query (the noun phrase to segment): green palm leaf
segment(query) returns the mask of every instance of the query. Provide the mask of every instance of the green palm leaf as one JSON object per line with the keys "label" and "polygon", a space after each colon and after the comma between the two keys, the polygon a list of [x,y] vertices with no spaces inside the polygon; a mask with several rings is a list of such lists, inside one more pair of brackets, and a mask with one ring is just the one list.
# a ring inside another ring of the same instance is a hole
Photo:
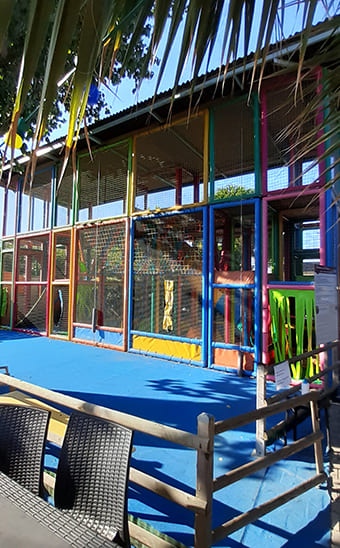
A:
{"label": "green palm leaf", "polygon": [[42,91],[40,107],[37,119],[35,138],[37,146],[42,137],[47,124],[48,116],[56,95],[57,83],[64,73],[65,65],[70,45],[74,34],[79,23],[79,15],[84,0],[60,0],[58,4],[54,19],[54,23],[51,36],[49,50],[44,79],[44,83]]}
{"label": "green palm leaf", "polygon": [[[255,21],[255,0],[137,0],[133,3],[129,0],[63,0],[57,1],[29,0],[29,9],[26,27],[27,31],[18,81],[17,95],[14,106],[11,131],[15,132],[18,119],[30,88],[47,31],[53,24],[49,42],[49,49],[35,135],[35,146],[39,143],[48,122],[48,115],[56,95],[56,83],[63,73],[70,44],[77,37],[76,47],[78,62],[74,76],[71,99],[69,127],[66,142],[66,157],[73,146],[74,135],[78,135],[85,111],[90,83],[93,75],[100,65],[100,78],[108,76],[115,61],[122,35],[132,35],[121,68],[123,74],[128,66],[135,47],[152,15],[153,19],[153,29],[141,75],[145,77],[161,41],[165,43],[155,87],[157,93],[169,59],[173,43],[177,40],[179,46],[176,64],[173,68],[174,80],[173,99],[190,54],[192,59],[191,74],[193,91],[195,82],[204,62],[209,66],[212,51],[221,32],[223,37],[221,46],[224,76],[228,75],[230,62],[239,56],[242,36],[243,40],[242,56],[249,54],[250,36],[256,30],[257,39],[253,62],[251,89],[257,81],[259,88],[264,75],[264,68],[278,11],[282,11],[281,24],[288,4],[283,0],[263,0],[260,21]],[[313,55],[314,61],[306,60],[309,38],[313,32],[313,19],[319,0],[304,0],[303,29],[298,57],[293,58],[296,64],[296,83],[302,81],[306,65],[311,70],[319,64],[328,63],[328,70],[325,75],[327,99],[332,107],[334,118],[327,130],[337,134],[339,111],[331,105],[339,105],[339,79],[336,74],[339,63],[339,45],[322,49]],[[0,45],[4,43],[14,2],[10,0],[1,0]],[[331,20],[325,28],[337,30],[338,22]],[[317,99],[323,104],[326,96],[322,93]],[[261,70],[257,70],[261,60]],[[179,30],[183,33],[179,39]]]}
{"label": "green palm leaf", "polygon": [[3,45],[5,39],[7,34],[7,30],[10,22],[14,4],[13,0],[0,0],[0,11],[1,15],[0,20],[0,52],[1,52]]}
{"label": "green palm leaf", "polygon": [[83,115],[85,111],[91,80],[100,51],[101,44],[108,31],[112,22],[112,18],[114,3],[110,0],[101,0],[101,3],[94,0],[88,0],[86,5],[83,24],[81,29],[80,38],[78,49],[78,62],[75,74],[70,107],[70,121],[66,144],[67,149],[71,148],[73,142],[74,130],[78,132]]}
{"label": "green palm leaf", "polygon": [[13,117],[14,127],[14,131],[16,131],[16,125],[23,105],[29,90],[35,72],[42,46],[45,40],[53,12],[54,6],[54,2],[47,2],[43,0],[31,0],[26,36],[20,71],[18,80],[17,93],[14,109]]}

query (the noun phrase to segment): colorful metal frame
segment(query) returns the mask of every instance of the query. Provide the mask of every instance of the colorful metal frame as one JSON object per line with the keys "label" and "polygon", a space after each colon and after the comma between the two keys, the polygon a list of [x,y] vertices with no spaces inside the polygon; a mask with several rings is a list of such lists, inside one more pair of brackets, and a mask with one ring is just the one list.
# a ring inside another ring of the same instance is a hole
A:
{"label": "colorful metal frame", "polygon": [[[21,196],[21,192],[16,182],[12,182],[11,190],[15,192],[15,227],[13,235],[6,235],[5,231],[8,206],[8,190],[4,190],[3,215],[1,230],[2,243],[14,240],[14,255],[11,285],[12,289],[11,330],[15,319],[17,277],[19,244],[22,239],[48,235],[50,249],[48,265],[46,316],[46,334],[51,337],[61,337],[52,333],[53,287],[61,284],[69,287],[68,333],[63,337],[73,341],[104,346],[137,353],[146,353],[143,349],[133,348],[133,336],[147,337],[154,340],[161,352],[148,352],[148,354],[202,366],[226,370],[235,369],[214,364],[214,348],[224,348],[254,354],[254,373],[259,363],[269,364],[270,316],[268,293],[271,289],[313,291],[313,282],[283,282],[282,270],[278,267],[273,281],[269,281],[267,272],[269,211],[271,201],[289,198],[293,200],[302,192],[307,196],[317,195],[319,202],[320,242],[320,264],[339,268],[337,262],[337,248],[340,238],[337,223],[340,214],[331,189],[325,190],[325,185],[331,185],[330,175],[324,175],[326,167],[331,167],[327,158],[319,166],[319,181],[311,186],[293,186],[279,190],[268,191],[268,114],[267,110],[268,94],[290,82],[292,78],[288,77],[262,83],[261,96],[252,95],[254,148],[254,162],[255,188],[253,194],[222,201],[214,201],[215,167],[214,119],[220,109],[232,103],[223,102],[204,109],[198,114],[203,120],[203,201],[199,202],[197,183],[193,178],[193,204],[182,206],[179,194],[181,172],[178,172],[176,205],[159,211],[135,211],[136,181],[136,139],[144,135],[157,134],[159,127],[135,133],[98,149],[105,150],[123,143],[128,143],[126,194],[126,207],[123,215],[102,219],[92,219],[86,222],[78,221],[79,205],[79,159],[86,154],[77,157],[77,171],[72,182],[72,221],[69,225],[55,227],[57,199],[57,167],[52,167],[51,202],[51,213],[49,225],[44,231],[18,233]],[[203,218],[202,301],[202,336],[201,340],[177,336],[132,330],[132,322],[134,229],[136,220],[184,214],[201,210]],[[123,320],[122,329],[100,326],[104,331],[120,332],[122,343],[118,345],[96,340],[91,342],[76,336],[74,330],[79,325],[75,322],[76,248],[79,232],[86,227],[125,222],[125,234]],[[253,204],[255,220],[255,276],[253,284],[214,284],[214,273],[214,216],[219,208],[237,207],[245,204]],[[214,288],[227,288],[254,291],[254,345],[238,345],[213,341],[213,310]],[[58,233],[70,230],[71,238],[70,274],[67,280],[58,280],[54,278],[55,256],[55,243]],[[182,345],[200,347],[200,360],[178,355],[172,356],[163,352],[162,341]],[[322,90],[322,72],[318,69],[314,74],[317,85],[317,94]],[[279,246],[274,246],[275,264],[280,264],[283,253]],[[278,220],[273,223],[274,237],[278,238],[280,225]],[[173,126],[186,120],[185,116],[177,116],[172,121]],[[319,110],[316,117],[317,123],[322,121],[323,112]],[[231,101],[236,104],[248,99],[243,96]],[[325,148],[318,147],[318,155],[327,151],[327,143]]]}
{"label": "colorful metal frame", "polygon": [[[208,367],[227,371],[232,368],[227,366],[222,366],[214,364],[213,353],[213,348],[221,348],[233,350],[243,353],[247,353],[254,354],[254,372],[256,372],[257,366],[260,360],[260,335],[261,331],[260,320],[260,310],[261,278],[259,275],[259,266],[261,263],[261,230],[255,230],[255,278],[253,284],[242,283],[224,284],[223,285],[214,283],[214,253],[209,253],[208,274],[208,331],[207,342],[208,352],[207,361]],[[213,292],[214,288],[237,289],[254,289],[254,346],[242,346],[235,344],[213,342]],[[209,248],[214,249],[215,240],[214,225],[214,211],[224,208],[224,209],[250,204],[254,205],[255,226],[261,227],[260,206],[260,200],[256,198],[251,198],[242,200],[224,203],[220,203],[210,206],[209,223]],[[251,374],[252,372],[244,370],[244,374]]]}
{"label": "colorful metal frame", "polygon": [[[183,362],[201,366],[206,366],[207,346],[207,308],[205,304],[207,301],[207,271],[208,259],[207,244],[208,240],[207,235],[207,229],[208,211],[206,207],[201,207],[190,209],[181,209],[181,211],[162,212],[161,214],[151,215],[144,215],[142,219],[150,219],[171,217],[183,214],[202,212],[203,216],[203,227],[202,240],[203,244],[202,269],[202,284],[201,288],[202,294],[202,307],[201,311],[202,317],[202,336],[201,340],[171,335],[152,333],[141,331],[133,330],[132,325],[132,314],[133,276],[133,250],[130,255],[129,268],[129,289],[130,295],[128,311],[128,351],[135,353],[145,354]],[[150,340],[167,341],[173,345],[177,343],[184,346],[186,353],[190,353],[190,345],[201,346],[201,360],[181,357],[178,353],[174,356],[157,352],[150,350],[133,348],[133,336],[147,337]],[[130,241],[130,249],[134,250],[134,228],[138,217],[131,222]]]}

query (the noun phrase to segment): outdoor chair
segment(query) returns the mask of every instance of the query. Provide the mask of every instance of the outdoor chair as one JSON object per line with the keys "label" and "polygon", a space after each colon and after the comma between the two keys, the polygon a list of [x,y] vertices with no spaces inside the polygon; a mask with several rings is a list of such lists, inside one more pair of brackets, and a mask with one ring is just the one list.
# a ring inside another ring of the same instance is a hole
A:
{"label": "outdoor chair", "polygon": [[127,513],[127,491],[129,467],[133,432],[117,424],[80,412],[71,412],[63,444],[61,449],[57,471],[54,496],[55,506],[67,513],[74,519],[85,524],[93,530],[121,546],[130,547]]}
{"label": "outdoor chair", "polygon": [[0,404],[0,470],[36,495],[43,496],[43,462],[48,423],[50,414],[48,410],[30,407],[12,405]]}

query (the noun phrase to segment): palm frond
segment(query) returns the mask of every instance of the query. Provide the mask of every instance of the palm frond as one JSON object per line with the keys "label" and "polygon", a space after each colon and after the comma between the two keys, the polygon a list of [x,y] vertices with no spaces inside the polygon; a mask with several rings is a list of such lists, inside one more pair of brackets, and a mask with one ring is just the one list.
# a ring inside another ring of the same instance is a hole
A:
{"label": "palm frond", "polygon": [[83,4],[83,0],[63,0],[58,3],[56,12],[54,18],[54,23],[51,35],[50,44],[46,66],[40,104],[36,125],[35,142],[34,146],[38,146],[47,124],[48,116],[55,98],[57,87],[57,83],[64,73],[68,52],[76,27],[79,23],[79,16]]}
{"label": "palm frond", "polygon": [[14,5],[13,0],[1,0],[0,5],[0,11],[1,15],[0,20],[0,52],[1,52],[7,33],[8,28],[11,18]]}
{"label": "palm frond", "polygon": [[[164,47],[155,87],[156,95],[168,64],[173,44],[177,41],[178,51],[176,64],[173,68],[173,100],[187,63],[191,59],[192,90],[205,62],[207,69],[217,37],[221,37],[221,69],[226,77],[230,72],[230,63],[241,55],[244,59],[244,71],[252,34],[257,37],[250,88],[259,87],[264,77],[265,63],[268,53],[278,12],[282,12],[282,25],[287,3],[283,0],[263,0],[260,16],[255,8],[255,0],[137,0],[133,3],[129,0],[61,0],[57,2],[42,0],[29,0],[29,10],[26,26],[27,30],[13,111],[11,132],[15,134],[19,117],[28,94],[42,46],[45,41],[48,29],[52,29],[49,38],[49,50],[37,121],[34,146],[38,145],[48,123],[48,118],[56,93],[57,81],[63,73],[70,45],[74,45],[78,60],[72,84],[69,125],[66,141],[66,158],[68,158],[85,112],[90,84],[95,72],[103,79],[110,75],[122,42],[121,36],[129,36],[129,43],[120,67],[123,74],[129,64],[136,44],[141,37],[146,24],[152,21],[152,29],[141,73],[142,80],[150,68],[162,40]],[[331,131],[335,137],[338,130],[339,118],[340,89],[339,76],[340,47],[337,21],[330,20],[325,26],[329,33],[334,30],[334,40],[330,40],[310,57],[307,53],[310,38],[313,34],[313,19],[319,0],[304,0],[303,24],[299,52],[293,59],[296,69],[296,99],[306,68],[311,71],[318,66],[326,66],[323,88],[316,99],[322,107],[326,103],[334,116],[323,127],[326,136]],[[10,0],[1,0],[0,47],[4,42],[14,2]]]}

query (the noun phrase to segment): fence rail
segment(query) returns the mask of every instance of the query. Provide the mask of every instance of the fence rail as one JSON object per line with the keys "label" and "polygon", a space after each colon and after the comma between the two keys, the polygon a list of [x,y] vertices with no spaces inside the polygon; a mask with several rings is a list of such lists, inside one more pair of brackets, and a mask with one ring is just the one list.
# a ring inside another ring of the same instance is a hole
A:
{"label": "fence rail", "polygon": [[[321,355],[323,363],[321,370],[312,376],[305,379],[311,386],[315,381],[322,380],[322,385],[317,389],[325,400],[336,390],[339,385],[339,377],[340,361],[339,357],[340,345],[340,340],[336,340],[324,345],[285,360],[288,364],[292,364],[314,356]],[[280,391],[273,396],[267,397],[267,383],[268,365],[259,363],[257,369],[257,396],[256,407],[261,408],[265,406],[269,406],[288,399],[301,390],[301,381],[294,386]],[[266,417],[256,420],[256,452],[257,456],[261,456],[265,454],[266,450],[266,445],[275,434],[275,427],[268,431],[266,428]],[[277,425],[277,430],[280,431],[280,427],[285,425],[283,423]],[[329,361],[332,365],[327,365]]]}
{"label": "fence rail", "polygon": [[[134,430],[175,443],[196,451],[197,457],[195,495],[177,488],[132,466],[130,472],[130,481],[143,487],[195,513],[195,548],[207,548],[241,528],[326,480],[326,475],[323,469],[323,463],[321,442],[323,435],[319,428],[318,411],[319,391],[313,390],[306,394],[275,402],[244,414],[216,422],[213,416],[203,413],[197,417],[197,435],[188,432],[91,403],[22,381],[5,374],[0,374],[0,383],[12,389],[19,390],[37,398],[65,407],[85,412],[123,425]],[[309,405],[311,412],[312,433],[274,452],[242,465],[217,478],[213,478],[214,440],[215,436],[301,405]],[[314,446],[316,472],[314,476],[276,497],[229,520],[212,530],[212,505],[214,493],[257,472],[312,445]],[[132,538],[151,548],[167,548],[174,547],[170,539],[163,538],[144,528],[133,520],[130,524],[130,533]]]}

